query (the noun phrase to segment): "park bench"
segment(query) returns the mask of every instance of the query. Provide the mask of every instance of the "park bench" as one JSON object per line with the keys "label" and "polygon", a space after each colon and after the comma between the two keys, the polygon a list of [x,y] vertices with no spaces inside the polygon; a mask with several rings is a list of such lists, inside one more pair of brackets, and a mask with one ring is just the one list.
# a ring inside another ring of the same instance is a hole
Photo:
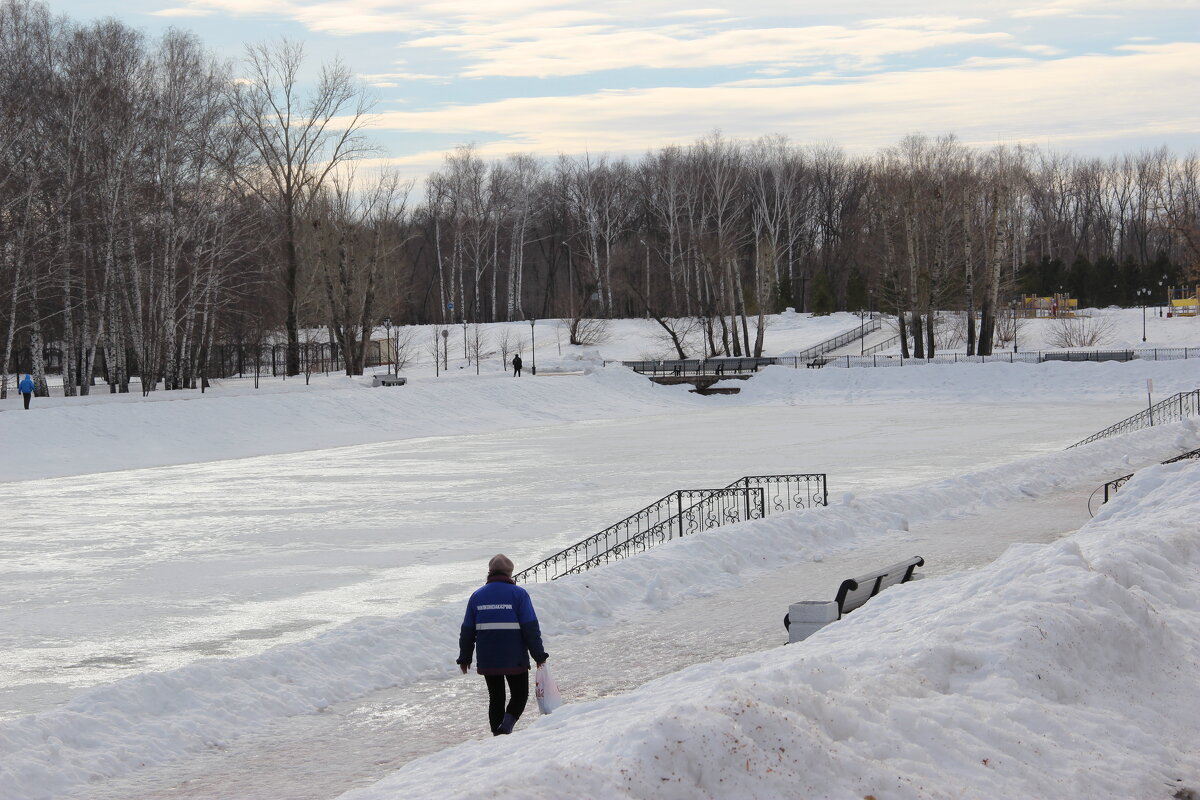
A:
{"label": "park bench", "polygon": [[376,387],[383,386],[402,386],[406,384],[407,378],[402,376],[401,375],[375,375],[373,381],[372,386]]}
{"label": "park bench", "polygon": [[860,607],[885,588],[920,577],[915,571],[916,567],[925,565],[922,557],[916,556],[909,559],[859,577],[848,579],[842,582],[833,601],[805,601],[791,604],[784,618],[784,624],[789,633],[789,643],[801,641],[829,623]]}
{"label": "park bench", "polygon": [[830,358],[823,356],[818,356],[807,362],[807,368],[819,368],[824,366],[830,362]]}

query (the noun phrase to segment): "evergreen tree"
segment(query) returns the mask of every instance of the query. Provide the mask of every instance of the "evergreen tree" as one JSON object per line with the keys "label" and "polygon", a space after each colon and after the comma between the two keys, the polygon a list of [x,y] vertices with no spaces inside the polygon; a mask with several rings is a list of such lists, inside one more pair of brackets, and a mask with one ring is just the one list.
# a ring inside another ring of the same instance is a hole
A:
{"label": "evergreen tree", "polygon": [[794,307],[794,301],[791,281],[786,276],[781,278],[776,282],[775,291],[775,302],[776,306],[779,311],[789,307]]}
{"label": "evergreen tree", "polygon": [[869,298],[867,286],[862,274],[858,268],[853,268],[847,279],[845,310],[855,311],[869,308]]}
{"label": "evergreen tree", "polygon": [[835,302],[833,293],[828,276],[823,272],[819,272],[813,281],[811,297],[811,310],[813,314],[818,316],[831,314],[835,309]]}
{"label": "evergreen tree", "polygon": [[[1065,289],[1069,291],[1072,296],[1078,300],[1081,307],[1100,305],[1100,302],[1096,294],[1096,284],[1093,266],[1085,256],[1079,254],[1072,263],[1067,279]],[[1058,287],[1048,287],[1053,291],[1057,291]]]}

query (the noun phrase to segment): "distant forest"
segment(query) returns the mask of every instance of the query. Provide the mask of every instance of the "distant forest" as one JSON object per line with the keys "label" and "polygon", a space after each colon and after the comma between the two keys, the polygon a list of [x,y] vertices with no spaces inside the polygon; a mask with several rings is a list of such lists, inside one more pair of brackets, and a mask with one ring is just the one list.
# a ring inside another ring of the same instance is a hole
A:
{"label": "distant forest", "polygon": [[156,41],[114,19],[85,25],[60,17],[36,0],[0,0],[0,376],[29,369],[45,392],[46,353],[55,351],[68,395],[87,392],[99,376],[115,391],[127,391],[130,375],[167,389],[194,387],[208,376],[212,348],[284,342],[288,374],[302,372],[307,331],[326,331],[348,374],[361,374],[372,330],[387,316],[394,326],[555,318],[650,317],[669,334],[683,325],[702,326],[705,355],[758,355],[764,349],[762,315],[793,307],[800,311],[867,310],[897,315],[912,355],[932,354],[935,310],[965,311],[970,352],[991,353],[998,321],[1021,293],[1068,292],[1085,306],[1165,301],[1167,286],[1194,280],[1200,259],[1200,158],[1160,149],[1105,158],[1088,158],[1026,146],[968,147],[951,136],[908,136],[872,155],[854,156],[830,145],[799,145],[777,135],[744,142],[716,134],[630,158],[594,154],[545,160],[524,153],[489,162],[471,146],[459,147],[419,188],[361,162],[381,154],[367,136],[372,100],[344,63],[306,64],[301,46],[285,41],[249,46],[238,64],[219,61],[192,35],[174,30]]}

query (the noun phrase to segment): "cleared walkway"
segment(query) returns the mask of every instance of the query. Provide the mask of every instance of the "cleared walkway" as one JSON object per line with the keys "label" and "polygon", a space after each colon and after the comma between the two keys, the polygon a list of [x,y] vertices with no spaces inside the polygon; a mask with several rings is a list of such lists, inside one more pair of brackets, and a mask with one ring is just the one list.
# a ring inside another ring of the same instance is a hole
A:
{"label": "cleared walkway", "polygon": [[[980,510],[960,509],[961,518],[913,526],[909,531],[882,531],[872,544],[826,555],[820,562],[807,562],[757,574],[739,588],[696,599],[589,632],[547,639],[556,675],[570,703],[621,694],[654,679],[690,665],[781,646],[787,637],[781,621],[789,601],[832,598],[841,579],[912,554],[924,555],[928,564],[921,571],[930,577],[979,567],[993,560],[1014,542],[1048,542],[1074,531],[1087,521],[1086,498],[1095,486],[1093,477],[1054,495]],[[264,732],[229,742],[168,769],[144,772],[129,779],[94,786],[75,797],[95,800],[188,798],[194,800],[266,797],[293,800],[323,800],[379,780],[408,761],[468,739],[490,739],[485,730],[486,690],[479,676],[455,676],[380,692],[317,714],[283,720]],[[531,698],[524,725],[538,716]],[[869,613],[869,605],[854,613]]]}

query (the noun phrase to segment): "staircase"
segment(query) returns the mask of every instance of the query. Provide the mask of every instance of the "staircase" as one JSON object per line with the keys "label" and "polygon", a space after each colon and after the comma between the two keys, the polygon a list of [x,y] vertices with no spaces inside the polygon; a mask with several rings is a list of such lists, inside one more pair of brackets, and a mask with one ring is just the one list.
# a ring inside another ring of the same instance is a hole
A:
{"label": "staircase", "polygon": [[787,475],[745,476],[724,487],[712,489],[686,489],[673,492],[624,519],[514,575],[516,582],[535,582],[552,580],[641,552],[673,539],[729,524],[760,518],[771,513],[827,505],[826,474],[791,474]]}

